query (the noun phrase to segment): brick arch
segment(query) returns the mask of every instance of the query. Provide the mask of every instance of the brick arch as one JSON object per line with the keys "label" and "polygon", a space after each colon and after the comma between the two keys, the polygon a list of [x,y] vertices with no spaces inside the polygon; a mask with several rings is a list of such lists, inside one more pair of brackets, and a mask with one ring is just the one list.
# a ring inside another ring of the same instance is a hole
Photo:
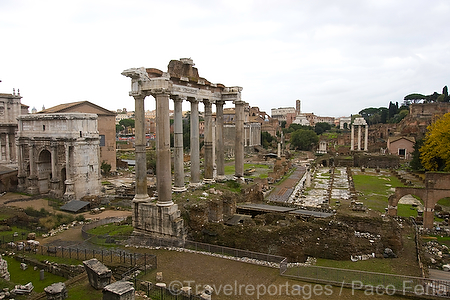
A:
{"label": "brick arch", "polygon": [[433,227],[434,213],[435,206],[439,200],[446,197],[450,197],[450,173],[426,173],[425,180],[426,188],[401,187],[397,187],[394,194],[389,197],[389,201],[388,212],[390,216],[397,216],[397,206],[400,199],[404,196],[409,194],[418,196],[424,201],[424,213],[423,220],[424,228],[430,229]]}
{"label": "brick arch", "polygon": [[397,187],[394,194],[392,194],[389,198],[389,206],[396,207],[397,207],[399,201],[403,196],[410,195],[416,196],[420,198],[421,198],[424,203],[424,205],[426,205],[425,201],[427,190],[423,188],[419,188],[401,187]]}

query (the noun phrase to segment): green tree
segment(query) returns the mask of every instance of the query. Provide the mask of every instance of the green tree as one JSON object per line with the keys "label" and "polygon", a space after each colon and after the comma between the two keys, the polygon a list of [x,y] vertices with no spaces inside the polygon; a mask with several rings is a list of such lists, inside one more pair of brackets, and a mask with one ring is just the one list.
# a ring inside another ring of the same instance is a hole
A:
{"label": "green tree", "polygon": [[390,120],[392,124],[393,123],[398,123],[406,117],[409,113],[409,109],[401,109],[398,114],[395,115],[393,119]]}
{"label": "green tree", "polygon": [[398,112],[398,104],[399,103],[395,104],[392,102],[389,103],[388,114],[387,119],[389,120],[393,118]]}
{"label": "green tree", "polygon": [[291,134],[290,142],[292,146],[296,149],[308,151],[308,150],[312,150],[313,147],[317,144],[319,139],[317,135],[314,131],[310,130],[302,129],[298,129]]}
{"label": "green tree", "polygon": [[331,125],[327,123],[323,122],[319,122],[315,124],[315,126],[314,130],[317,135],[319,135],[331,129]]}
{"label": "green tree", "polygon": [[408,101],[410,103],[417,103],[421,101],[428,101],[429,97],[421,94],[415,93],[411,94],[410,94],[404,97],[405,102]]}
{"label": "green tree", "polygon": [[105,161],[102,161],[101,165],[101,169],[103,173],[103,174],[108,175],[109,175],[111,169],[111,165]]}
{"label": "green tree", "polygon": [[420,158],[420,149],[423,145],[424,144],[424,140],[422,139],[419,140],[418,139],[414,145],[414,150],[412,153],[412,158],[410,164],[411,169],[416,171],[421,170],[423,170],[423,167]]}
{"label": "green tree", "polygon": [[128,128],[129,127],[134,128],[135,126],[135,120],[133,119],[123,119],[119,121],[119,125],[125,126],[124,127],[124,128]]}
{"label": "green tree", "polygon": [[184,118],[183,119],[183,147],[184,151],[188,152],[190,149],[190,111],[186,113],[186,117]]}
{"label": "green tree", "polygon": [[118,133],[122,131],[123,129],[124,131],[124,129],[123,125],[118,124],[114,125],[116,126],[116,133]]}
{"label": "green tree", "polygon": [[150,170],[153,171],[154,174],[156,174],[156,151],[154,150],[147,150],[146,153],[146,160],[147,170],[150,171]]}
{"label": "green tree", "polygon": [[263,131],[265,132],[261,132],[261,141],[262,145],[266,150],[272,143],[272,142],[275,138],[268,133],[269,132]]}
{"label": "green tree", "polygon": [[424,144],[420,149],[420,157],[422,165],[426,170],[433,171],[441,171],[450,172],[450,113],[447,113],[432,124],[428,126]]}

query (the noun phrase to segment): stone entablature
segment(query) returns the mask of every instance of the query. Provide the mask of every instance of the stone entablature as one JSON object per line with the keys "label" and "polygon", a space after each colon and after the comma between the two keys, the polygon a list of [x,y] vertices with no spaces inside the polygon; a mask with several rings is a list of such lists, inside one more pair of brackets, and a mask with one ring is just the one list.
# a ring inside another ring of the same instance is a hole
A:
{"label": "stone entablature", "polygon": [[97,126],[97,114],[71,113],[61,113],[59,114],[38,114],[19,116],[18,123],[19,130],[16,141],[19,160],[18,167],[18,191],[34,194],[44,194],[48,193],[55,198],[63,198],[68,201],[74,199],[78,200],[87,195],[100,195],[100,188],[99,145],[100,141]]}

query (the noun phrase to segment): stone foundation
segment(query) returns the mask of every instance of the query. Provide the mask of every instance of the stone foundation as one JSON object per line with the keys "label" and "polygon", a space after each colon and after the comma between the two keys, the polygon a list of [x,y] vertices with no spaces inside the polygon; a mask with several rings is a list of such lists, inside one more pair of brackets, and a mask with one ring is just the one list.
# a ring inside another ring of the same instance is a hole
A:
{"label": "stone foundation", "polygon": [[155,203],[141,202],[133,202],[133,221],[136,233],[150,235],[155,238],[172,239],[178,239],[185,240],[184,220],[181,217],[181,213],[176,204],[173,204],[169,206],[159,206]]}

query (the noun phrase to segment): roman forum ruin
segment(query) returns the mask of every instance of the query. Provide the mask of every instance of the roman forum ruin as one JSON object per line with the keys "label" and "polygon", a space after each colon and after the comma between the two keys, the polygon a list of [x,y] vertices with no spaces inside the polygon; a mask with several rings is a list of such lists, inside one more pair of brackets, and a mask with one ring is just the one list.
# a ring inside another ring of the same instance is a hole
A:
{"label": "roman forum ruin", "polygon": [[98,131],[96,114],[74,113],[59,113],[57,114],[33,114],[21,115],[17,118],[19,131],[16,138],[18,157],[18,191],[33,195],[49,193],[51,197],[64,199],[65,201],[78,200],[85,196],[99,195],[101,183],[100,185],[99,145],[100,141]]}
{"label": "roman forum ruin", "polygon": [[[358,118],[355,118],[355,119],[351,125],[351,151],[361,151],[362,126],[363,127],[365,127],[364,142],[364,148],[363,150],[367,152],[368,150],[368,127],[367,123],[365,119],[361,117]],[[355,140],[354,133],[355,127],[359,128],[358,129],[357,144],[357,148],[355,149]]]}
{"label": "roman forum ruin", "polygon": [[[198,71],[194,66],[193,60],[189,58],[169,61],[167,73],[154,68],[133,68],[122,71],[122,75],[131,78],[131,90],[129,94],[135,101],[136,194],[133,200],[133,225],[137,233],[150,234],[155,237],[185,239],[183,220],[177,205],[172,202],[172,184],[170,142],[169,99],[174,100],[174,191],[181,191],[185,189],[184,183],[182,131],[182,101],[189,101],[191,109],[190,128],[190,137],[191,177],[190,186],[195,187],[201,185],[200,178],[199,121],[198,106],[199,102],[203,102],[205,110],[204,159],[204,183],[210,183],[224,176],[223,129],[223,107],[226,101],[232,101],[235,106],[236,115],[235,156],[235,180],[243,180],[244,166],[244,108],[245,102],[241,100],[241,87],[227,87],[222,84],[214,84],[199,76]],[[157,200],[155,204],[147,192],[145,121],[144,100],[149,94],[156,99],[156,145],[157,163],[156,167],[157,181]],[[212,105],[216,105],[216,125],[217,155],[214,155],[213,142]],[[214,178],[214,156],[216,156],[217,174]]]}

